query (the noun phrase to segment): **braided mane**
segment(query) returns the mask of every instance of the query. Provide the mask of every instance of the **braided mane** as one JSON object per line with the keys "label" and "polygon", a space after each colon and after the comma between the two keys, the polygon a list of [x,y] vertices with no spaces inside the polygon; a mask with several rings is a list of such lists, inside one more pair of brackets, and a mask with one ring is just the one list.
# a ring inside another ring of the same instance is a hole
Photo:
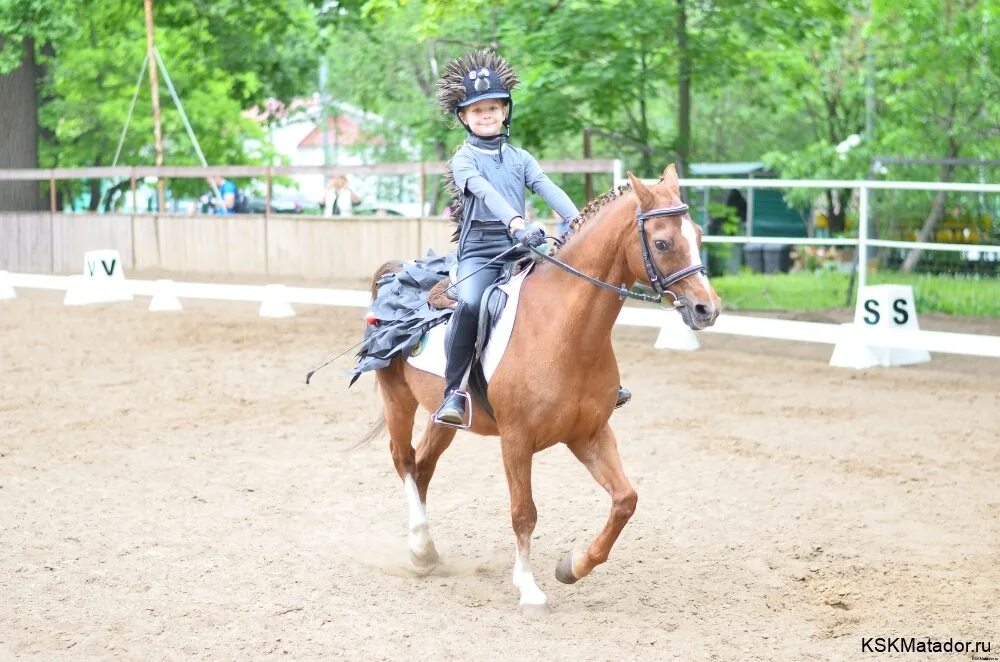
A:
{"label": "braided mane", "polygon": [[579,216],[571,220],[569,229],[559,238],[559,243],[553,246],[550,255],[555,255],[561,247],[567,241],[587,223],[591,219],[596,216],[601,209],[611,202],[631,191],[631,184],[623,184],[613,188],[601,195],[595,198],[586,204]]}

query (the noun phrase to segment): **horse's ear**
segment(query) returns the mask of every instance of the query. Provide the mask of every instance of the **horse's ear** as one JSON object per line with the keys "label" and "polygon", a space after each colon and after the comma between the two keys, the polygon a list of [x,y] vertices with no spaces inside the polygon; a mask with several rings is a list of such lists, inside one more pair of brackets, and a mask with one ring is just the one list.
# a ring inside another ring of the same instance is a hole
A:
{"label": "horse's ear", "polygon": [[669,189],[678,193],[680,188],[675,165],[671,163],[667,166],[663,172],[662,179]]}
{"label": "horse's ear", "polygon": [[646,185],[630,171],[627,174],[632,186],[633,191],[635,192],[639,200],[641,210],[648,210],[654,208],[653,196]]}

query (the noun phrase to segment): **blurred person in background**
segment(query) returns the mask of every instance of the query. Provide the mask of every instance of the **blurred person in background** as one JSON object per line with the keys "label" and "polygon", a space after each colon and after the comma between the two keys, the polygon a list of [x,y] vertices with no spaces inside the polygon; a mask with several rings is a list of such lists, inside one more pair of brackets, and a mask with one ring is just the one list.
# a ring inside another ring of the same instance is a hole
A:
{"label": "blurred person in background", "polygon": [[221,176],[216,176],[208,179],[209,183],[213,189],[210,204],[216,214],[224,215],[237,213],[237,201],[239,197],[239,190],[234,182]]}
{"label": "blurred person in background", "polygon": [[353,216],[354,205],[360,203],[361,198],[350,186],[345,175],[337,175],[330,180],[326,193],[324,205],[324,216]]}

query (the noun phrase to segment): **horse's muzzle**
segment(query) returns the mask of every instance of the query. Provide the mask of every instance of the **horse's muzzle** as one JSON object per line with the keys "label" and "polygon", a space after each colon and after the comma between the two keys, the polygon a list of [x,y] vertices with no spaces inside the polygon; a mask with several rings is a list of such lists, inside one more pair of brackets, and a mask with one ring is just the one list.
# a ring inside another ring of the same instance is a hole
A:
{"label": "horse's muzzle", "polygon": [[696,331],[705,329],[713,325],[719,314],[719,308],[709,303],[693,303],[685,297],[681,297],[677,302],[681,304],[679,307],[679,311],[683,320],[688,327]]}

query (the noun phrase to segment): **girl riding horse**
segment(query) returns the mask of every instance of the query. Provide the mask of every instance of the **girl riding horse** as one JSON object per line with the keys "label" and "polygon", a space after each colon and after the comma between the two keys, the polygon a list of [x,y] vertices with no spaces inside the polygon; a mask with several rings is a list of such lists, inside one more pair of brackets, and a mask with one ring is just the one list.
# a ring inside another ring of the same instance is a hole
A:
{"label": "girl riding horse", "polygon": [[[455,192],[460,201],[461,223],[458,241],[457,304],[448,326],[445,345],[447,354],[444,399],[433,418],[438,424],[466,428],[466,411],[469,397],[465,389],[474,355],[481,298],[485,290],[495,281],[503,266],[501,261],[486,265],[517,243],[527,246],[539,246],[545,242],[544,231],[525,230],[525,188],[539,194],[566,222],[580,213],[568,196],[546,176],[530,153],[508,144],[513,102],[510,91],[519,83],[516,74],[503,57],[488,50],[468,54],[451,62],[438,83],[438,104],[450,116],[455,116],[469,135],[450,162]],[[624,405],[632,395],[621,388],[616,406]]]}

